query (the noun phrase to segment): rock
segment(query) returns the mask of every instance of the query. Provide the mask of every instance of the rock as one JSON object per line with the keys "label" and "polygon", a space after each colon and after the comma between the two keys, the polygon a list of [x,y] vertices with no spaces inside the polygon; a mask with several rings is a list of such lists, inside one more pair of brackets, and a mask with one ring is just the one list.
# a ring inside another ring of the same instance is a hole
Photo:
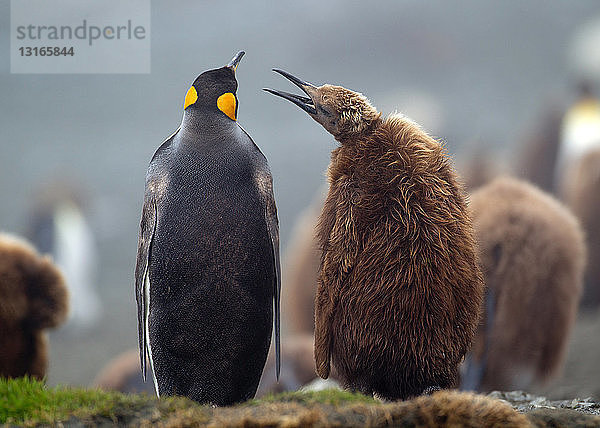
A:
{"label": "rock", "polygon": [[551,410],[570,409],[581,413],[593,415],[600,415],[600,403],[594,401],[590,398],[581,399],[579,398],[564,400],[549,400],[542,396],[538,396],[521,391],[504,392],[494,391],[487,396],[506,401],[520,412],[526,413],[536,411],[542,409]]}

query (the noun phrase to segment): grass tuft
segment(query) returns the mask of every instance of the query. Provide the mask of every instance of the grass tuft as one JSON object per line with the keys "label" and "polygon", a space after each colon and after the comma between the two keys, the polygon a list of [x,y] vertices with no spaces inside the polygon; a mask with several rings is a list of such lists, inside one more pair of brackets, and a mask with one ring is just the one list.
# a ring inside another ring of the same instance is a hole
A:
{"label": "grass tuft", "polygon": [[[159,404],[157,400],[145,394],[128,395],[114,392],[107,392],[96,389],[85,389],[60,386],[49,389],[43,382],[27,377],[13,379],[0,378],[0,424],[42,424],[66,421],[72,417],[87,419],[104,420],[108,422],[118,423],[150,413]],[[167,411],[181,406],[180,401],[188,401],[181,399],[160,400],[160,410]]]}

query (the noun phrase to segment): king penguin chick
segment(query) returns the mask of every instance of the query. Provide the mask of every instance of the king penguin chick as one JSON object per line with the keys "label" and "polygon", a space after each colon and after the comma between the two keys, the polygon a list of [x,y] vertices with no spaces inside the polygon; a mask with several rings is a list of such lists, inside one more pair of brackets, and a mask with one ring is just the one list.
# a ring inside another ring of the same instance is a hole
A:
{"label": "king penguin chick", "polygon": [[283,281],[286,285],[286,292],[282,299],[283,314],[289,334],[298,335],[307,334],[312,336],[314,332],[314,304],[318,281],[318,274],[320,262],[320,251],[317,244],[315,234],[317,222],[322,209],[326,194],[326,190],[323,186],[313,198],[308,207],[302,211],[293,228],[291,236],[283,255],[282,272]]}
{"label": "king penguin chick", "polygon": [[259,384],[256,395],[258,397],[263,397],[269,394],[274,394],[289,391],[294,391],[316,378],[313,355],[313,346],[314,340],[312,334],[298,334],[287,338],[282,342],[281,351],[283,357],[283,361],[281,369],[281,379],[277,380],[272,369],[275,365],[275,361],[274,354],[270,352],[267,358],[264,373]]}
{"label": "king penguin chick", "polygon": [[571,212],[554,198],[527,182],[509,177],[500,177],[471,194],[469,206],[476,233],[481,264],[487,288],[482,322],[477,331],[471,351],[467,358],[461,387],[468,390],[487,391],[528,390],[545,384],[559,373],[564,363],[571,331],[576,318],[578,305],[583,286],[583,278],[586,256],[584,237],[579,223]]}
{"label": "king penguin chick", "polygon": [[326,85],[316,87],[280,70],[275,70],[301,88],[309,97],[295,95],[280,91],[266,90],[298,105],[335,137],[340,144],[332,153],[328,173],[330,188],[318,225],[318,240],[322,251],[319,282],[315,304],[315,355],[317,374],[326,379],[332,363],[345,387],[391,400],[403,399],[439,388],[451,388],[457,385],[458,366],[469,347],[478,321],[483,291],[482,276],[477,263],[473,232],[464,194],[444,148],[417,125],[401,115],[393,114],[384,119],[363,95],[338,86]]}
{"label": "king penguin chick", "polygon": [[15,378],[27,375],[41,380],[46,377],[48,365],[48,339],[45,330],[58,326],[64,322],[68,314],[69,298],[63,275],[49,256],[42,256],[31,244],[19,237],[0,232],[0,378]]}
{"label": "king penguin chick", "polygon": [[151,160],[147,174],[135,274],[140,356],[144,377],[147,357],[154,380],[157,395],[182,395],[201,403],[227,405],[252,398],[257,388],[269,349],[274,318],[277,357],[279,353],[279,313],[280,275],[278,222],[272,187],[272,179],[267,160],[244,129],[237,124],[236,68],[244,52],[239,52],[227,66],[205,72],[197,77],[185,98],[183,118],[179,129],[162,144]]}
{"label": "king penguin chick", "polygon": [[139,357],[139,353],[137,349],[131,349],[118,355],[109,361],[101,370],[97,375],[92,384],[92,388],[98,388],[107,391],[117,391],[127,393],[153,393],[154,387],[148,382],[144,382],[141,376]]}

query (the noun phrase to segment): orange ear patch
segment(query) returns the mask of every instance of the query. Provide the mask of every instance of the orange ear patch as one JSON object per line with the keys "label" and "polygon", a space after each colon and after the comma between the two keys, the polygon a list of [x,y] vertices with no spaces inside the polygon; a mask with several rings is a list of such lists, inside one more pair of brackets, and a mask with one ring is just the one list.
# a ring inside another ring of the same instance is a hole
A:
{"label": "orange ear patch", "polygon": [[233,93],[227,92],[229,93],[225,93],[218,97],[217,102],[217,108],[233,120],[236,120],[235,112],[236,110],[236,101],[235,97]]}
{"label": "orange ear patch", "polygon": [[197,101],[198,97],[197,92],[194,86],[191,86],[189,90],[187,92],[185,97],[184,106],[184,110],[190,105],[195,103]]}

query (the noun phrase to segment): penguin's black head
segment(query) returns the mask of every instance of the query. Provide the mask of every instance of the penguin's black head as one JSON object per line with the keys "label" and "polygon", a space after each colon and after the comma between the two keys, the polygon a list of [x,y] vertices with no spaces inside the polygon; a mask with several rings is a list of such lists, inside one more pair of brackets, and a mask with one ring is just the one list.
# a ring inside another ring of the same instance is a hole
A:
{"label": "penguin's black head", "polygon": [[205,113],[214,113],[223,114],[233,120],[237,120],[237,109],[238,105],[236,93],[238,84],[235,75],[238,64],[245,52],[241,50],[226,66],[216,69],[206,71],[198,76],[186,94],[184,104],[184,111],[199,111]]}
{"label": "penguin's black head", "polygon": [[281,74],[301,89],[309,97],[292,94],[287,92],[264,88],[265,91],[289,100],[304,110],[315,120],[319,123],[339,141],[355,138],[373,128],[373,124],[379,119],[381,114],[372,106],[367,98],[361,94],[342,87],[326,84],[318,87],[302,80],[282,70],[272,69],[277,73]]}

